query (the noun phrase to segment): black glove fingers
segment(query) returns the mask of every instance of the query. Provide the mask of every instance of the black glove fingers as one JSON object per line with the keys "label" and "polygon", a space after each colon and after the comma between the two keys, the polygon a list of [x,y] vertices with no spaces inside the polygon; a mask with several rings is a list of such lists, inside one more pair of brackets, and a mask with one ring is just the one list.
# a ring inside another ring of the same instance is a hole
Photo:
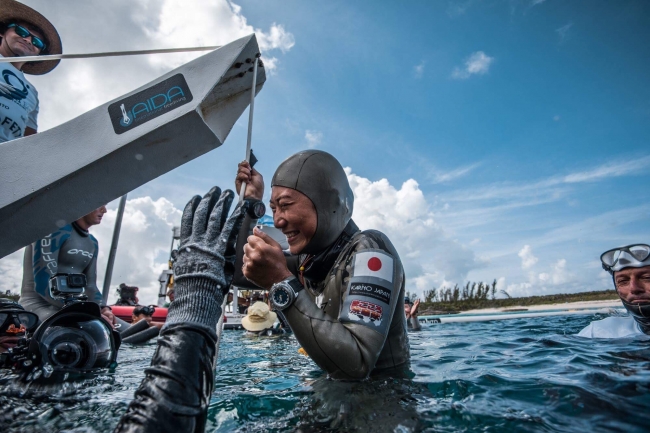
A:
{"label": "black glove fingers", "polygon": [[224,257],[231,257],[232,255],[234,265],[234,258],[236,255],[236,248],[237,238],[247,211],[249,204],[245,199],[244,202],[237,206],[235,210],[226,223],[219,238],[219,244],[223,249],[224,253]]}
{"label": "black glove fingers", "polygon": [[188,242],[192,234],[192,227],[194,218],[194,214],[201,200],[201,196],[196,195],[190,199],[190,200],[186,205],[182,215],[181,221],[180,244],[182,246]]}
{"label": "black glove fingers", "polygon": [[193,236],[195,240],[206,233],[208,223],[208,219],[213,208],[221,192],[219,187],[215,186],[208,191],[204,196],[194,214],[193,229]]}
{"label": "black glove fingers", "polygon": [[229,210],[235,194],[230,190],[226,190],[221,195],[210,216],[207,232],[207,240],[210,245],[214,244],[219,236],[223,228],[228,215]]}

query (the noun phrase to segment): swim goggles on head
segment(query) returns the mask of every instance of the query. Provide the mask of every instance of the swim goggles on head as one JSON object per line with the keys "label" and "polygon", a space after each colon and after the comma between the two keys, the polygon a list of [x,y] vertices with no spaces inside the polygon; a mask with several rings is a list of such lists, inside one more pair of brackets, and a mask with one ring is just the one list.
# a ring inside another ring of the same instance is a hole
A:
{"label": "swim goggles on head", "polygon": [[33,313],[25,311],[18,312],[12,311],[7,312],[0,312],[0,334],[18,334],[33,331],[36,327],[39,320],[37,315]]}
{"label": "swim goggles on head", "polygon": [[46,45],[44,41],[38,37],[34,35],[27,29],[19,25],[14,23],[7,26],[7,28],[13,28],[17,35],[23,38],[27,38],[27,37],[31,36],[31,41],[32,45],[41,51],[45,49]]}
{"label": "swim goggles on head", "polygon": [[155,311],[155,307],[153,306],[140,306],[142,307],[137,307],[133,309],[133,314],[137,316],[137,315],[144,314],[148,316],[152,316],[153,315]]}
{"label": "swim goggles on head", "polygon": [[602,263],[603,269],[611,273],[621,270],[628,267],[632,267],[636,268],[650,266],[650,245],[644,244],[634,244],[609,250],[603,253],[600,258]]}

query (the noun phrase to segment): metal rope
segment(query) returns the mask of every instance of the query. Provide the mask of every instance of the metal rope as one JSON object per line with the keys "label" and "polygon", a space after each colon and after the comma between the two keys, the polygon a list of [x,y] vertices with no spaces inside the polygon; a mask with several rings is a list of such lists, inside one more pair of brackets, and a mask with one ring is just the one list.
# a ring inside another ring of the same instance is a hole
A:
{"label": "metal rope", "polygon": [[43,55],[35,56],[13,57],[6,57],[0,58],[0,63],[15,62],[32,62],[52,60],[71,59],[96,58],[105,57],[130,56],[135,55],[157,54],[185,52],[208,51],[220,48],[222,46],[205,46],[203,47],[171,48],[129,51],[104,52],[98,53],[74,54]]}

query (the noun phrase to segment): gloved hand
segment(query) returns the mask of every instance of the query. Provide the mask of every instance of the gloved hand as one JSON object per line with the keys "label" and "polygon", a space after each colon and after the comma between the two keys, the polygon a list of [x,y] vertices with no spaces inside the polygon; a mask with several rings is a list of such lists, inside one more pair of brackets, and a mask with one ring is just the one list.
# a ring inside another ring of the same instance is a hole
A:
{"label": "gloved hand", "polygon": [[172,252],[175,287],[175,300],[170,306],[163,331],[171,325],[184,324],[201,328],[215,336],[216,325],[221,314],[221,307],[224,295],[228,290],[233,277],[236,252],[235,248],[237,236],[248,207],[247,200],[238,206],[228,219],[228,213],[235,194],[228,189],[222,194],[220,188],[214,187],[202,198],[196,195],[187,203],[182,216],[179,249]]}

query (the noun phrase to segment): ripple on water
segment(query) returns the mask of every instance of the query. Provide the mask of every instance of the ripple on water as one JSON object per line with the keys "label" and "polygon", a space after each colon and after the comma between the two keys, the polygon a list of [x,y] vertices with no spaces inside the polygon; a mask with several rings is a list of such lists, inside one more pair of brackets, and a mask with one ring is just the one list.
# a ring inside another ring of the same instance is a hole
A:
{"label": "ripple on water", "polygon": [[[207,431],[227,432],[234,431],[351,431],[522,432],[647,431],[647,412],[650,407],[650,343],[646,341],[622,340],[588,340],[573,336],[594,316],[557,316],[504,321],[424,325],[423,332],[410,334],[412,359],[410,370],[395,377],[379,375],[363,382],[340,382],[328,380],[310,360],[297,352],[299,345],[293,337],[269,338],[250,338],[237,331],[224,332],[214,393],[210,402]],[[12,384],[6,376],[0,378],[1,432],[41,432],[46,431],[111,432],[136,390],[156,345],[122,348],[116,371],[85,382],[47,388]]]}

